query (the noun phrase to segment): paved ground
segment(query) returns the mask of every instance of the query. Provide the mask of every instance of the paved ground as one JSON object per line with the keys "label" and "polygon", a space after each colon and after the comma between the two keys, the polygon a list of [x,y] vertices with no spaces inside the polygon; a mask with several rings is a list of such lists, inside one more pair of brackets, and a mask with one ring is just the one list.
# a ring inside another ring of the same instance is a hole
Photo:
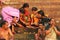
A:
{"label": "paved ground", "polygon": [[32,34],[15,34],[15,40],[34,40],[34,35]]}
{"label": "paved ground", "polygon": [[[34,40],[34,35],[36,32],[31,33],[30,31],[31,29],[30,30],[26,30],[18,28],[19,29],[15,32],[17,32],[14,37],[14,40]],[[60,40],[60,38],[58,39]],[[28,31],[30,32],[27,32]]]}

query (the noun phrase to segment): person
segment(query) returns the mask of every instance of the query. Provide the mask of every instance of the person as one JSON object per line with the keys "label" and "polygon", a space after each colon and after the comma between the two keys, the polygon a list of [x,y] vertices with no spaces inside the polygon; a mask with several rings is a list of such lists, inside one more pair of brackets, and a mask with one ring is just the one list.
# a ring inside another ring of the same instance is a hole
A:
{"label": "person", "polygon": [[40,37],[41,30],[39,29],[38,28],[38,33],[35,34],[35,40],[42,40]]}
{"label": "person", "polygon": [[[33,17],[37,14],[37,10],[39,10],[35,7],[31,7],[33,8],[30,10],[32,10],[31,17],[31,23],[32,25],[35,21],[35,18]],[[36,20],[38,20],[37,17]]]}
{"label": "person", "polygon": [[38,32],[39,33],[35,34],[35,40],[44,40],[45,38],[45,29],[43,25],[41,24],[39,24],[39,27]]}
{"label": "person", "polygon": [[32,7],[31,11],[33,12],[30,14],[30,17],[31,23],[28,27],[27,25],[29,32],[35,33],[33,32],[37,33],[38,27],[38,20],[40,20],[36,17],[38,16],[37,9],[38,11],[37,7]]}
{"label": "person", "polygon": [[[16,16],[12,16],[13,19],[11,23],[10,28],[13,34],[15,34],[15,28],[19,27],[17,25],[15,22],[17,22],[17,17]],[[15,21],[15,22],[14,22]]]}
{"label": "person", "polygon": [[[12,27],[12,20],[15,20],[15,18],[17,22],[19,19],[19,10],[15,8],[10,6],[5,6],[7,7],[3,7],[1,13],[3,14],[1,14],[3,18],[3,20],[7,21],[8,23],[8,27],[12,29],[11,30],[14,34],[14,27]],[[14,23],[13,23],[14,25],[16,24]]]}
{"label": "person", "polygon": [[20,13],[19,16],[20,14],[19,21],[17,23],[14,19],[13,22],[15,23],[21,28],[22,27],[23,28],[27,26],[28,24],[27,22],[26,24],[25,18],[25,14],[24,16],[25,12],[23,8],[19,8]]}
{"label": "person", "polygon": [[[37,12],[41,10],[36,10],[38,11],[33,11],[34,13],[33,22],[34,23],[30,25],[37,27],[41,18],[41,14]],[[37,8],[34,7],[33,9],[35,10]]]}
{"label": "person", "polygon": [[[1,23],[1,28],[0,28],[0,40],[9,40],[9,37],[13,38],[13,35],[11,31],[10,28],[8,28],[8,22],[7,21],[4,21]],[[10,35],[10,36],[9,36]]]}
{"label": "person", "polygon": [[25,16],[29,16],[29,4],[28,3],[24,3],[22,7],[24,9],[25,15]]}
{"label": "person", "polygon": [[40,15],[39,20],[40,18],[39,23],[41,23],[46,27],[48,27],[46,26],[50,24],[48,24],[50,19],[49,17],[48,19],[47,15],[46,17],[43,10],[39,10],[38,12],[39,16],[38,14],[39,17]]}
{"label": "person", "polygon": [[55,21],[52,17],[52,19],[50,19],[50,26],[46,31],[46,35],[45,40],[57,40],[57,35],[60,35],[60,32],[59,32],[55,23]]}
{"label": "person", "polygon": [[31,23],[30,16],[29,8],[29,4],[28,3],[24,3],[22,7],[20,7],[24,9],[24,18],[25,22],[30,24]]}

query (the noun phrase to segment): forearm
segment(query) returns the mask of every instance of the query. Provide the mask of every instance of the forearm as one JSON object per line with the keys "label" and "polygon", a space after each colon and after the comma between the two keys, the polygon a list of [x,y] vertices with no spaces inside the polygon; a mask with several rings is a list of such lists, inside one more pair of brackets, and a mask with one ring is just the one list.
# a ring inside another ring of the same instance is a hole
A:
{"label": "forearm", "polygon": [[21,19],[19,20],[24,24],[28,26],[30,24],[26,22]]}
{"label": "forearm", "polygon": [[56,34],[60,36],[60,32],[57,30],[55,30]]}
{"label": "forearm", "polygon": [[9,27],[8,32],[10,35],[10,36],[14,36],[11,30],[10,29]]}
{"label": "forearm", "polygon": [[16,23],[19,27],[23,27],[21,24],[17,23]]}
{"label": "forearm", "polygon": [[45,34],[46,33],[47,36],[50,32],[49,30],[46,30]]}
{"label": "forearm", "polygon": [[52,28],[48,28],[50,29],[45,31],[46,35],[48,35],[51,31]]}
{"label": "forearm", "polygon": [[60,33],[54,26],[54,29],[57,35],[60,35]]}
{"label": "forearm", "polygon": [[21,22],[25,24],[26,22],[21,19],[20,20]]}
{"label": "forearm", "polygon": [[60,37],[60,32],[58,32],[57,33]]}

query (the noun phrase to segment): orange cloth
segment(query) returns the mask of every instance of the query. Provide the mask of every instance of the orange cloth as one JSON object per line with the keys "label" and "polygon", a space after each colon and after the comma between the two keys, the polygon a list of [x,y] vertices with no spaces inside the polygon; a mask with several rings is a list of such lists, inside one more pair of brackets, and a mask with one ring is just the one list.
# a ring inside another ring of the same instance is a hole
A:
{"label": "orange cloth", "polygon": [[38,23],[39,19],[35,17],[34,18],[34,23]]}

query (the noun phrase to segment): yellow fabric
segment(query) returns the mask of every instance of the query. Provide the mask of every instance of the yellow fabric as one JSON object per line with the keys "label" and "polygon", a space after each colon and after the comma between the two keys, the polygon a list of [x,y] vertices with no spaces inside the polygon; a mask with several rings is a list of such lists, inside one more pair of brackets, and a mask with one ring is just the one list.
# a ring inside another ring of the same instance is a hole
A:
{"label": "yellow fabric", "polygon": [[32,18],[34,24],[38,24],[38,20],[39,21],[35,14],[31,14],[31,18]]}
{"label": "yellow fabric", "polygon": [[34,19],[34,23],[37,24],[38,24],[39,19],[35,16]]}
{"label": "yellow fabric", "polygon": [[51,29],[51,31],[47,36],[46,34],[45,40],[58,40],[56,38],[56,34],[54,30],[55,29]]}
{"label": "yellow fabric", "polygon": [[34,14],[31,14],[31,18],[35,17],[34,16]]}

